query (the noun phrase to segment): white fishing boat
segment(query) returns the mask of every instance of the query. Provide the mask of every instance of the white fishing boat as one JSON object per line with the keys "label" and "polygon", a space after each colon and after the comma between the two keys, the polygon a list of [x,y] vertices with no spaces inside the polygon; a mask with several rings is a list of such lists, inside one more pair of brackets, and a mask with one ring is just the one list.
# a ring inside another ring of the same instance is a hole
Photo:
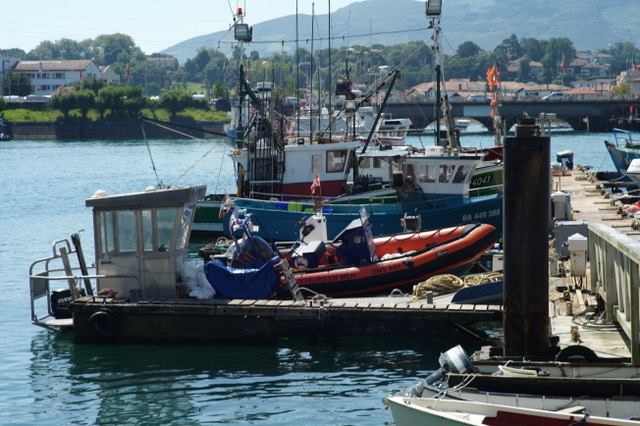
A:
{"label": "white fishing boat", "polygon": [[425,398],[419,399],[401,396],[390,396],[384,399],[391,410],[396,426],[403,426],[427,425],[432,426],[471,425],[577,425],[613,426],[638,425],[638,421],[619,418],[610,418],[593,415],[578,403],[556,410],[517,407],[492,403],[438,398]]}
{"label": "white fishing boat", "polygon": [[[557,419],[554,413],[571,413],[582,416],[589,415],[589,425],[597,416],[606,420],[613,419],[617,422],[640,419],[640,383],[636,366],[629,363],[601,360],[587,348],[579,345],[569,346],[559,353],[555,361],[528,362],[523,361],[491,360],[473,362],[459,345],[444,353],[439,357],[440,368],[411,388],[389,396],[392,411],[396,409],[405,420],[411,415],[412,419],[422,416],[439,415],[431,412],[442,410],[456,417],[462,412],[482,416],[474,418],[481,423],[450,423],[455,424],[540,424],[519,422],[495,423],[500,416],[504,419],[505,413],[519,413],[525,416],[522,420]],[[456,404],[466,402],[465,408],[450,409],[450,403]],[[567,358],[583,360],[571,362],[559,361]],[[501,406],[499,414],[493,407]],[[402,423],[396,419],[397,425],[417,423]],[[548,420],[552,425],[563,424]],[[595,424],[627,424],[621,423],[594,423]]]}
{"label": "white fishing boat", "polygon": [[626,176],[627,176],[634,182],[638,185],[640,186],[640,158],[636,159],[632,159],[629,165],[629,166],[626,171]]}

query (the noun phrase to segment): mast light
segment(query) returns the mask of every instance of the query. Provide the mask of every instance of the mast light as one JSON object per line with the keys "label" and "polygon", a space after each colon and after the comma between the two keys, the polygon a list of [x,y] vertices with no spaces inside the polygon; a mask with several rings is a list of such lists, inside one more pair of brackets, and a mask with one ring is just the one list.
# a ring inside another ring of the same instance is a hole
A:
{"label": "mast light", "polygon": [[426,3],[426,16],[437,16],[441,15],[442,7],[442,0],[427,0]]}

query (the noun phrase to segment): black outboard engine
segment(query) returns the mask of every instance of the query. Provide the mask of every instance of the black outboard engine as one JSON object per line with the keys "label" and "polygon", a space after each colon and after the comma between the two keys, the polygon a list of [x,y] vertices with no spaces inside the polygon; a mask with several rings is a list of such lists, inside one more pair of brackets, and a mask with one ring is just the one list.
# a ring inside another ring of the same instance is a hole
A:
{"label": "black outboard engine", "polygon": [[422,396],[422,393],[425,386],[433,385],[444,378],[447,373],[464,374],[473,373],[475,369],[472,362],[464,350],[459,344],[439,356],[439,360],[440,368],[431,374],[425,379],[410,389],[405,392],[406,396],[418,397]]}

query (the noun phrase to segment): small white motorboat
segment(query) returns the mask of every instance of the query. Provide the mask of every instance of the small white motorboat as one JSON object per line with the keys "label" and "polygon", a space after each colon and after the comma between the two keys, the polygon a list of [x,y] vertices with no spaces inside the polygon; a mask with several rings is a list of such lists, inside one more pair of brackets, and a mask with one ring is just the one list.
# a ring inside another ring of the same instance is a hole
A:
{"label": "small white motorboat", "polygon": [[635,183],[640,186],[640,159],[634,159],[630,162],[629,166],[626,171],[626,175]]}

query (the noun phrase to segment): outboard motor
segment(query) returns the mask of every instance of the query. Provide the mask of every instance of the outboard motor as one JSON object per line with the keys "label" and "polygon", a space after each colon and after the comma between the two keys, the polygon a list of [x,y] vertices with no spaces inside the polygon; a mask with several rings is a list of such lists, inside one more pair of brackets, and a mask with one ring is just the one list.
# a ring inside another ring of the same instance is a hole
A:
{"label": "outboard motor", "polygon": [[440,368],[431,374],[425,379],[417,384],[413,387],[405,392],[406,396],[418,397],[422,396],[422,393],[425,386],[433,385],[444,378],[447,373],[464,374],[472,373],[475,369],[472,362],[464,350],[459,344],[439,356],[439,360]]}

